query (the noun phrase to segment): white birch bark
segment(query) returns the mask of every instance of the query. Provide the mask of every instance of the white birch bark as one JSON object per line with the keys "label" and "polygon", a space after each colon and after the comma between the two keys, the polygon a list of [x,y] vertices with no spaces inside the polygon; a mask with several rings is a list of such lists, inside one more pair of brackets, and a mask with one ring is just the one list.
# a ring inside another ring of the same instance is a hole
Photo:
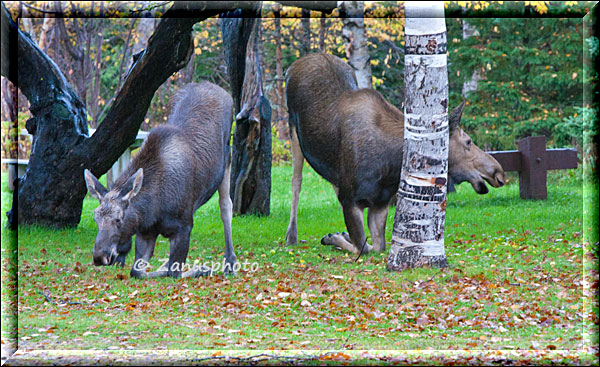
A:
{"label": "white birch bark", "polygon": [[343,15],[342,22],[343,22],[342,35],[344,41],[348,63],[354,70],[359,88],[372,88],[372,75],[370,63],[370,59],[367,46],[364,19],[364,2],[360,1],[342,1],[337,3]]}
{"label": "white birch bark", "polygon": [[427,266],[443,267],[447,265],[444,246],[444,227],[445,217],[448,163],[449,132],[448,121],[448,85],[446,43],[446,32],[443,2],[406,2],[405,52],[405,87],[403,162],[393,232],[392,242],[387,262],[388,270],[401,271],[408,268]]}
{"label": "white birch bark", "polygon": [[[470,81],[464,82],[463,86],[462,93],[461,93],[463,97],[467,97],[468,93],[476,90],[478,85],[478,81],[482,78],[481,76],[480,69],[476,68],[474,71]],[[467,19],[463,19],[463,41],[473,36],[478,36],[479,34],[476,28],[468,23]]]}

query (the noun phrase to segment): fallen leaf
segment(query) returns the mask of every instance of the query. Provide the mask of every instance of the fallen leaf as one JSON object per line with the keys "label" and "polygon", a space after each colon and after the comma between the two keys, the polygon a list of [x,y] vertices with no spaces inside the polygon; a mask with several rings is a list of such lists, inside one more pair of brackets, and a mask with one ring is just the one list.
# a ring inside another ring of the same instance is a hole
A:
{"label": "fallen leaf", "polygon": [[421,326],[429,324],[429,319],[427,315],[426,314],[422,314],[417,320],[416,326]]}

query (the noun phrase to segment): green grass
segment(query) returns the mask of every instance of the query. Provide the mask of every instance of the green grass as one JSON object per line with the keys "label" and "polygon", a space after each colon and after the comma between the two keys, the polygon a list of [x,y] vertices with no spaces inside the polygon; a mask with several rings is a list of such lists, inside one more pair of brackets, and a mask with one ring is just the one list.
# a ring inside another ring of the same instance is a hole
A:
{"label": "green grass", "polygon": [[[580,349],[585,312],[582,298],[583,220],[583,193],[580,169],[549,174],[548,199],[544,201],[521,201],[517,182],[479,196],[465,183],[448,200],[446,226],[446,251],[450,265],[447,269],[416,269],[394,274],[385,270],[387,253],[365,255],[355,264],[353,256],[320,244],[320,238],[327,233],[345,230],[342,213],[332,188],[309,167],[305,169],[298,219],[300,245],[286,246],[284,238],[289,216],[291,166],[273,167],[270,217],[239,216],[233,219],[234,246],[239,261],[257,262],[258,272],[240,272],[234,277],[215,276],[197,279],[158,279],[142,281],[128,278],[134,255],[130,253],[125,268],[92,266],[91,253],[97,229],[91,213],[98,201],[88,196],[85,200],[81,222],[76,230],[52,230],[36,227],[20,227],[18,237],[18,335],[20,348],[35,349],[369,349],[407,350],[422,349],[452,350],[525,349]],[[217,201],[215,196],[195,214],[188,261],[221,261],[225,249]],[[5,280],[7,269],[14,265],[3,213],[2,225],[3,307],[12,290]],[[168,241],[160,237],[151,264],[160,265],[158,259],[168,257]],[[9,209],[10,198],[4,174],[2,178],[2,213]],[[389,243],[395,207],[389,212],[386,238]],[[3,311],[3,337],[10,320]]]}

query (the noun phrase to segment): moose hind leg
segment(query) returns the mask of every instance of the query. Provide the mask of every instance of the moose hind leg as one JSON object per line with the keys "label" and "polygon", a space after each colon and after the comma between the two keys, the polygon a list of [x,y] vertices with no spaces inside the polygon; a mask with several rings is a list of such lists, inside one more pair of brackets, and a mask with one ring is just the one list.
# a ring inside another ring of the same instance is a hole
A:
{"label": "moose hind leg", "polygon": [[291,136],[292,164],[293,165],[292,188],[292,199],[289,224],[286,233],[286,244],[298,244],[297,225],[297,219],[298,205],[302,182],[302,171],[304,163],[304,157],[299,142],[296,129],[292,127],[290,128]]}
{"label": "moose hind leg", "polygon": [[386,243],[385,240],[385,230],[388,211],[388,206],[381,206],[379,207],[370,207],[368,210],[368,225],[371,236],[373,246],[373,250],[379,252],[384,252]]}
{"label": "moose hind leg", "polygon": [[225,257],[226,265],[224,271],[227,274],[234,274],[234,266],[236,262],[236,257],[233,246],[232,237],[232,202],[229,194],[230,184],[230,166],[228,165],[225,171],[224,176],[218,190],[219,194],[219,204],[221,217],[224,229],[225,247]]}

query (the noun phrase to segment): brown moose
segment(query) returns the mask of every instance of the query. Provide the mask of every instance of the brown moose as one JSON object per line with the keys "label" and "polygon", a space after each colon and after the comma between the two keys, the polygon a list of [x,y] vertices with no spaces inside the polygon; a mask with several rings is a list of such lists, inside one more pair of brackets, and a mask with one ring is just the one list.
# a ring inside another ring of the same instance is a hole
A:
{"label": "brown moose", "polygon": [[[191,269],[184,272],[195,211],[207,201],[218,189],[220,210],[225,236],[225,271],[231,273],[236,262],[231,233],[232,203],[229,195],[230,165],[230,134],[232,122],[232,98],[224,89],[207,82],[187,84],[175,95],[167,124],[153,128],[142,147],[129,166],[116,181],[109,192],[88,169],[84,170],[88,191],[101,202],[94,212],[98,232],[93,251],[94,265],[110,265],[116,262],[124,265],[125,258],[131,247],[131,239],[135,234],[135,261],[130,276],[141,278],[166,276],[179,277],[195,277],[205,274],[206,269]],[[170,239],[170,253],[167,268],[148,273],[144,269],[153,254],[158,234]]]}
{"label": "brown moose", "polygon": [[[292,148],[293,168],[291,214],[286,236],[287,244],[297,243],[297,214],[299,195],[301,188],[304,157],[316,172],[332,184],[342,207],[345,223],[349,233],[331,234],[324,236],[321,242],[358,254],[366,241],[363,220],[363,209],[368,208],[368,225],[373,245],[365,245],[363,252],[374,250],[380,252],[385,250],[385,227],[390,201],[396,194],[399,183],[403,151],[404,116],[396,107],[387,102],[379,92],[371,89],[359,89],[352,69],[339,58],[328,54],[317,53],[304,56],[293,63],[286,72],[286,92]],[[502,167],[495,159],[472,143],[471,139],[459,126],[464,106],[464,102],[450,113],[449,181],[455,184],[466,181],[471,183],[476,192],[483,194],[488,192],[485,180],[494,187],[503,186],[505,179]]]}

